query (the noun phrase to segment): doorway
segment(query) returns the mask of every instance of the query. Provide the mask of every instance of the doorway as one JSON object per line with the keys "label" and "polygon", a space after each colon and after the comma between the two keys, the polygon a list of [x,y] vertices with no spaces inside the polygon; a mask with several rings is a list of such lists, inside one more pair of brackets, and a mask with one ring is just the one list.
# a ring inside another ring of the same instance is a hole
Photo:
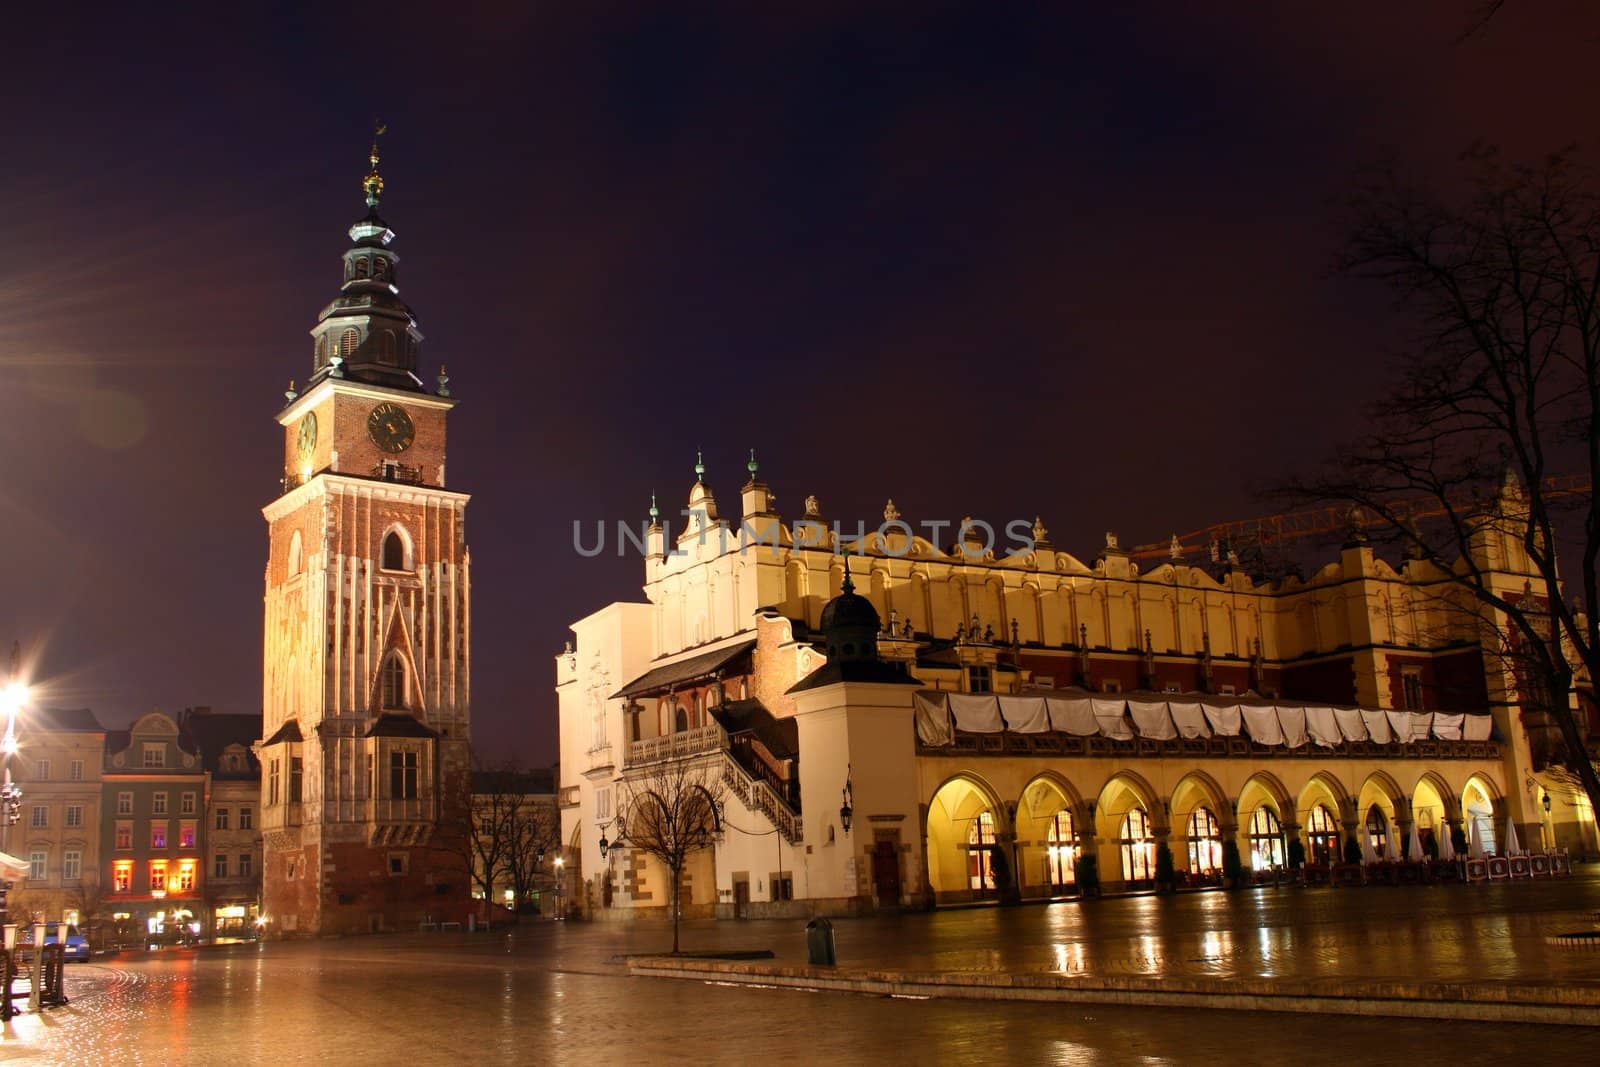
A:
{"label": "doorway", "polygon": [[750,888],[748,880],[739,880],[734,883],[734,917],[740,919],[749,918]]}
{"label": "doorway", "polygon": [[878,907],[897,907],[901,901],[901,878],[897,842],[886,838],[875,841],[873,855],[873,869]]}

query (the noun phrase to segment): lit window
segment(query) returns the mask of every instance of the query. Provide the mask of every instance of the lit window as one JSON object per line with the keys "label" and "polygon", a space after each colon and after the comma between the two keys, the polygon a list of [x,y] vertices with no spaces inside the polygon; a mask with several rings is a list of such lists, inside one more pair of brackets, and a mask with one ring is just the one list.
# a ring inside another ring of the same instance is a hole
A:
{"label": "lit window", "polygon": [[1388,825],[1386,817],[1380,808],[1375,804],[1370,807],[1367,818],[1367,830],[1372,848],[1379,858],[1383,858],[1386,854],[1388,835]]}
{"label": "lit window", "polygon": [[131,891],[132,868],[131,862],[119,862],[114,866],[113,891],[117,893],[127,893]]}
{"label": "lit window", "polygon": [[1284,865],[1284,837],[1279,819],[1273,811],[1266,807],[1261,807],[1252,815],[1250,825],[1251,866],[1253,870],[1266,870]]}
{"label": "lit window", "polygon": [[167,865],[165,861],[151,862],[149,870],[149,886],[151,891],[165,891],[167,884]]}
{"label": "lit window", "polygon": [[993,887],[993,872],[989,847],[996,842],[992,812],[985,810],[973,820],[969,830],[968,853],[969,886],[972,890],[980,892]]}
{"label": "lit window", "polygon": [[186,821],[180,824],[180,839],[179,848],[191,849],[195,847],[196,833],[196,827],[194,823]]}
{"label": "lit window", "polygon": [[1311,855],[1314,863],[1324,865],[1340,861],[1340,851],[1337,830],[1332,816],[1326,806],[1318,804],[1311,812],[1307,824]]}
{"label": "lit window", "polygon": [[71,882],[80,880],[82,868],[82,853],[78,850],[69,850],[64,853],[63,868],[62,876],[64,881]]}
{"label": "lit window", "polygon": [[29,876],[30,880],[39,881],[45,880],[48,855],[47,851],[31,851],[30,856],[30,869]]}
{"label": "lit window", "polygon": [[178,891],[183,892],[191,891],[195,888],[196,878],[196,867],[193,861],[189,861],[180,865],[178,875]]}
{"label": "lit window", "polygon": [[163,815],[168,813],[168,794],[163,791],[153,793],[152,800],[152,814],[157,815]]}
{"label": "lit window", "polygon": [[215,829],[220,830],[229,830],[230,817],[228,808],[217,808],[215,814]]}
{"label": "lit window", "polygon": [[239,830],[248,830],[253,828],[252,809],[248,807],[241,807],[239,811]]}
{"label": "lit window", "polygon": [[1121,824],[1120,849],[1124,876],[1127,881],[1147,881],[1153,878],[1155,848],[1147,813],[1142,808],[1136,807],[1128,812]]}
{"label": "lit window", "polygon": [[1048,826],[1046,863],[1049,883],[1054,887],[1061,888],[1075,883],[1075,867],[1077,855],[1077,838],[1073,816],[1070,809],[1062,808],[1052,817]]}
{"label": "lit window", "polygon": [[30,827],[35,828],[43,828],[48,826],[48,807],[41,805],[35,805],[31,807],[30,823]]}
{"label": "lit window", "polygon": [[155,849],[165,849],[167,846],[167,826],[165,822],[152,823],[151,832],[151,847]]}
{"label": "lit window", "polygon": [[1219,870],[1222,865],[1222,846],[1220,828],[1214,813],[1207,807],[1199,807],[1191,815],[1187,827],[1189,871],[1195,874],[1206,874]]}

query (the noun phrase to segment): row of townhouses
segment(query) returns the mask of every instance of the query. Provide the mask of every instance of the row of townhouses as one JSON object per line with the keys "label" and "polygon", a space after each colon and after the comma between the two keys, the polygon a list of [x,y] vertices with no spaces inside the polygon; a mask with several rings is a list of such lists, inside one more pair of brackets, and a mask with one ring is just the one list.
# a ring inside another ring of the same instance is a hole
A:
{"label": "row of townhouses", "polygon": [[62,919],[91,928],[101,941],[168,941],[190,936],[227,936],[254,930],[259,905],[262,847],[259,825],[260,767],[251,747],[260,736],[261,716],[213,713],[209,708],[188,708],[175,719],[157,711],[143,716],[127,729],[106,729],[91,711],[31,708],[18,731],[18,751],[11,759],[10,770],[22,793],[18,823],[5,829],[4,851],[26,862],[25,876],[12,884],[6,904],[12,920]]}

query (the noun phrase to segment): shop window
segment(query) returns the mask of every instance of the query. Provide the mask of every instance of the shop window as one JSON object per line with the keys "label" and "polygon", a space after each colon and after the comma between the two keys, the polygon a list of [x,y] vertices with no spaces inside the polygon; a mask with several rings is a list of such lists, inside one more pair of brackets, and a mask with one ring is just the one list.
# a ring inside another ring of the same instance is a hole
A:
{"label": "shop window", "polygon": [[1149,881],[1153,879],[1155,847],[1147,813],[1142,808],[1136,807],[1129,811],[1122,821],[1120,832],[1120,849],[1124,878],[1130,882]]}
{"label": "shop window", "polygon": [[1075,883],[1075,869],[1078,843],[1071,809],[1063,808],[1052,817],[1047,829],[1047,850],[1046,854],[1047,876],[1050,886],[1062,888]]}
{"label": "shop window", "polygon": [[1251,818],[1249,837],[1251,853],[1251,866],[1253,870],[1267,870],[1285,866],[1285,847],[1282,826],[1276,814],[1270,808],[1263,806],[1255,811]]}
{"label": "shop window", "polygon": [[1186,833],[1189,865],[1189,872],[1196,874],[1209,874],[1222,869],[1222,844],[1220,827],[1214,813],[1208,807],[1199,807],[1189,817]]}
{"label": "shop window", "polygon": [[996,841],[993,814],[985,809],[974,819],[969,830],[969,852],[968,856],[969,878],[969,887],[977,893],[993,887],[992,859],[989,849]]}

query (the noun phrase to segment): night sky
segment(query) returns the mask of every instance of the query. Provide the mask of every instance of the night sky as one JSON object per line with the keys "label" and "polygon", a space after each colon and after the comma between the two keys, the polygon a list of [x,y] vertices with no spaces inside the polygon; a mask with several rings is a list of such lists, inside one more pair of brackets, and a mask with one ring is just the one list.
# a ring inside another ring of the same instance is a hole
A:
{"label": "night sky", "polygon": [[908,520],[1043,516],[1057,545],[1091,560],[1110,528],[1131,545],[1262,511],[1256,489],[1353,430],[1399,339],[1385,293],[1328,276],[1340,234],[1338,202],[1362,171],[1391,158],[1418,176],[1448,182],[1458,152],[1480,138],[1526,158],[1594,137],[1600,16],[1591,2],[1511,4],[1478,36],[1458,42],[1475,0],[1419,4],[552,5],[460,3],[408,14],[393,5],[321,4],[260,15],[217,4],[165,23],[140,4],[74,15],[77,5],[28,5],[7,15],[0,84],[0,639],[22,641],[47,704],[92,708],[111,726],[154,708],[259,709],[264,519],[280,475],[282,390],[311,372],[310,326],[337,290],[346,228],[359,217],[369,122],[385,119],[383,214],[397,232],[401,287],[424,331],[423,378],[447,362],[460,404],[451,418],[450,488],[466,491],[474,568],[474,739],[534,762],[555,754],[553,663],[574,618],[640,592],[641,560],[576,556],[571,523],[642,519],[653,489],[670,515],[685,502],[698,446],[725,513],[735,514],[750,446],[790,519],[813,492],[830,518],[876,520],[891,495]]}

